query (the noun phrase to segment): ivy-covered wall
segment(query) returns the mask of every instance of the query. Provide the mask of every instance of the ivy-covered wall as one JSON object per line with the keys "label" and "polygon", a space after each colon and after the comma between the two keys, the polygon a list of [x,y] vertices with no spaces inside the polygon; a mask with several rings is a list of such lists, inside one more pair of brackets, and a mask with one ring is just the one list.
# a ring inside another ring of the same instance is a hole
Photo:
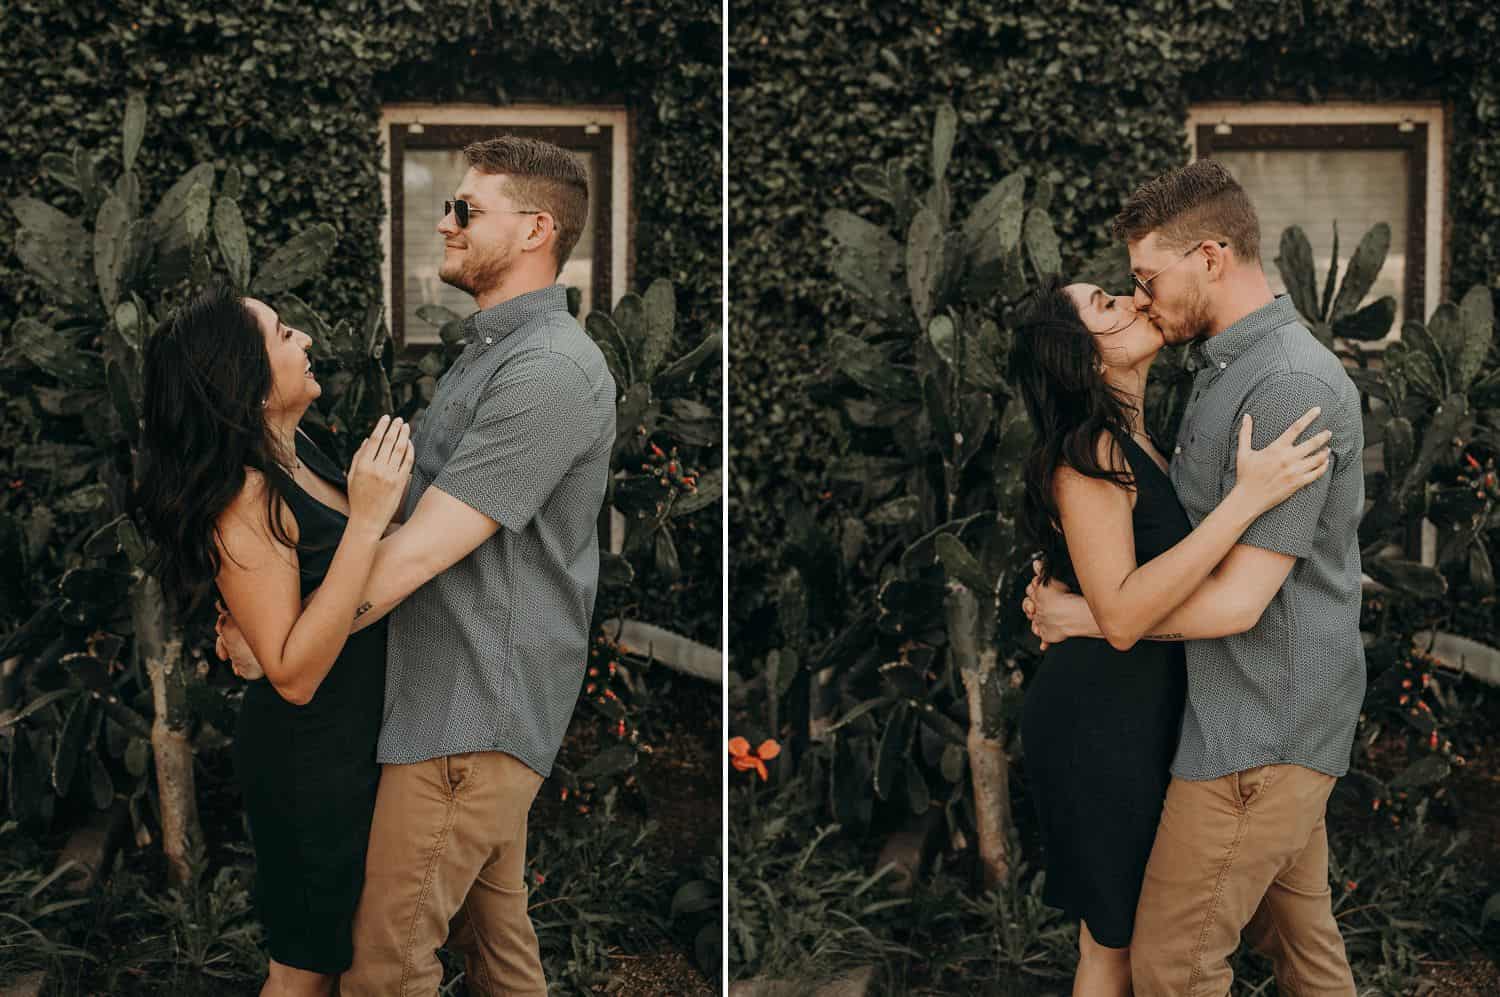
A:
{"label": "ivy-covered wall", "polygon": [[[606,4],[577,0],[338,0],[326,3],[269,0],[250,12],[206,0],[123,0],[119,3],[5,0],[0,9],[0,202],[25,193],[69,209],[80,199],[42,174],[39,158],[48,151],[70,153],[74,144],[115,149],[127,93],[140,90],[149,101],[149,124],[139,162],[148,204],[197,161],[236,162],[247,176],[241,205],[257,257],[320,220],[339,230],[337,251],[322,277],[299,293],[327,316],[358,318],[381,293],[381,225],[384,214],[377,136],[381,104],[398,101],[621,103],[631,109],[635,257],[631,289],[642,290],[656,277],[671,279],[678,289],[679,328],[690,346],[721,323],[721,14],[717,0],[652,0],[648,3]],[[693,587],[670,587],[645,577],[642,599],[652,618],[717,644],[722,569],[718,517],[708,516],[678,536],[681,559]],[[15,217],[0,207],[0,349],[15,318],[40,314],[43,302],[13,254]],[[722,388],[715,372],[707,401],[716,405]]]}
{"label": "ivy-covered wall", "polygon": [[883,222],[882,209],[849,179],[855,165],[900,159],[919,188],[925,183],[932,113],[945,98],[959,111],[958,141],[948,173],[956,211],[963,212],[990,185],[1017,168],[1052,181],[1056,189],[1050,212],[1064,248],[1064,273],[1107,244],[1108,224],[1134,186],[1187,160],[1186,112],[1192,102],[1212,100],[1442,100],[1451,111],[1446,210],[1451,295],[1481,281],[1500,289],[1500,15],[1488,0],[1433,4],[1403,0],[1155,0],[1128,4],[1090,0],[1053,4],[988,0],[845,0],[833,5],[758,4],[733,0],[730,13],[731,449],[731,638],[742,656],[757,653],[781,559],[788,503],[835,515],[823,497],[831,445],[815,395],[827,336],[855,321],[831,274],[823,213],[837,206]]}

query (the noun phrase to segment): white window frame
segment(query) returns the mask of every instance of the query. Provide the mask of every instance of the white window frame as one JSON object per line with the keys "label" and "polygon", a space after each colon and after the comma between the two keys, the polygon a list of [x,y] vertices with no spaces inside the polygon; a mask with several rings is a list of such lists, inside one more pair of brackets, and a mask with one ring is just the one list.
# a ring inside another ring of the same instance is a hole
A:
{"label": "white window frame", "polygon": [[[502,107],[482,104],[448,103],[393,103],[382,106],[378,135],[385,209],[382,224],[382,280],[386,319],[394,330],[396,320],[392,312],[392,182],[390,137],[391,126],[447,125],[493,127],[577,127],[606,126],[612,128],[610,240],[610,308],[629,290],[631,237],[629,224],[632,218],[630,170],[631,129],[628,110],[618,107],[580,105],[568,107],[520,104]],[[410,346],[430,346],[438,342],[435,329],[430,336],[408,337]]]}
{"label": "white window frame", "polygon": [[[1329,102],[1312,105],[1288,102],[1204,102],[1190,106],[1186,123],[1191,159],[1198,159],[1197,136],[1199,127],[1250,125],[1274,126],[1395,125],[1427,125],[1427,134],[1423,274],[1424,280],[1423,309],[1425,321],[1447,296],[1445,245],[1447,168],[1447,127],[1445,107],[1436,102],[1384,103]],[[1400,338],[1398,329],[1391,338]]]}

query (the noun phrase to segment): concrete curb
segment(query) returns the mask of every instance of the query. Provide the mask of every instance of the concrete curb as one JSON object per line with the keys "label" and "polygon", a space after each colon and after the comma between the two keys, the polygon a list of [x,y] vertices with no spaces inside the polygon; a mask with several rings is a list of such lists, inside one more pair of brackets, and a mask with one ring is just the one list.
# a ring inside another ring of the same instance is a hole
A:
{"label": "concrete curb", "polygon": [[[870,992],[876,977],[876,967],[864,966],[825,984],[810,992],[812,997],[866,997]],[[781,980],[754,979],[731,984],[727,997],[808,997],[807,984]]]}
{"label": "concrete curb", "polygon": [[924,814],[909,821],[905,827],[893,833],[887,838],[875,863],[876,871],[892,864],[893,872],[887,882],[898,895],[909,896],[937,840],[937,835],[943,824],[940,813],[930,809]]}
{"label": "concrete curb", "polygon": [[4,986],[0,991],[0,997],[38,997],[46,983],[46,974],[44,970],[36,970]]}
{"label": "concrete curb", "polygon": [[117,799],[109,809],[93,813],[87,822],[72,833],[58,858],[58,866],[70,861],[77,863],[80,869],[66,878],[66,886],[70,893],[81,895],[90,891],[98,884],[130,823],[128,808],[124,801]]}
{"label": "concrete curb", "polygon": [[1431,652],[1444,666],[1455,671],[1468,674],[1491,686],[1500,686],[1500,650],[1478,641],[1443,631],[1423,631],[1414,635],[1414,640],[1418,647],[1425,647],[1430,640],[1433,644]]}

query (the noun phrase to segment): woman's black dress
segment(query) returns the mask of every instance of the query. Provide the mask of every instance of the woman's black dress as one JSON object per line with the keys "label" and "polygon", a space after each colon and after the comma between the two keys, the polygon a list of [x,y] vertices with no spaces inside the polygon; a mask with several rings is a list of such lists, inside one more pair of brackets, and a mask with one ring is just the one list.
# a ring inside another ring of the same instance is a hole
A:
{"label": "woman's black dress", "polygon": [[[1116,651],[1103,639],[1073,638],[1049,647],[1025,695],[1022,728],[1026,772],[1039,815],[1046,872],[1044,902],[1086,922],[1095,941],[1119,949],[1130,943],[1136,905],[1161,812],[1184,709],[1186,679],[1183,644],[1142,640],[1128,651]],[[1133,439],[1120,437],[1138,489],[1133,520],[1137,564],[1143,564],[1180,542],[1192,529],[1166,474]]]}
{"label": "woman's black dress", "polygon": [[[351,635],[313,699],[303,707],[284,701],[265,678],[248,683],[237,727],[234,764],[242,787],[256,859],[255,900],[272,959],[292,967],[329,974],[345,971],[352,963],[352,922],[364,879],[365,859],[379,776],[376,749],[382,715],[386,660],[386,626],[383,620]],[[321,585],[347,523],[346,517],[295,486],[286,498],[298,524],[302,597]],[[347,481],[336,465],[299,433],[297,443],[299,460],[320,477],[343,488]]]}

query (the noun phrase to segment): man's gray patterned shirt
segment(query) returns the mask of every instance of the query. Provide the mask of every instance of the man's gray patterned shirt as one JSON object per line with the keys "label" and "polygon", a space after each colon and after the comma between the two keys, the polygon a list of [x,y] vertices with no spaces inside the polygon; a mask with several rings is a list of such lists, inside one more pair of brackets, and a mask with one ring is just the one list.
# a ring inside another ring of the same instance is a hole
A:
{"label": "man's gray patterned shirt", "polygon": [[1338,777],[1347,771],[1355,727],[1363,700],[1366,673],[1360,629],[1361,573],[1357,527],[1363,511],[1363,429],[1358,392],[1338,359],[1306,330],[1288,297],[1282,295],[1196,348],[1205,366],[1197,373],[1171,461],[1171,481],[1195,528],[1233,486],[1239,424],[1246,411],[1253,417],[1253,446],[1263,449],[1315,404],[1323,411],[1302,437],[1331,428],[1331,470],[1255,521],[1239,542],[1296,557],[1295,566],[1254,627],[1240,635],[1186,642],[1188,695],[1173,775],[1203,781],[1264,764],[1293,763]]}
{"label": "man's gray patterned shirt", "polygon": [[494,535],[457,563],[415,591],[390,616],[385,713],[377,752],[380,763],[410,763],[463,752],[498,750],[512,755],[545,777],[549,774],[579,693],[586,664],[599,567],[598,518],[605,494],[615,430],[616,386],[599,349],[567,311],[565,288],[555,285],[505,301],[465,319],[466,350],[441,379],[413,435],[416,459],[405,511],[408,518],[428,486],[434,486],[501,524]]}

